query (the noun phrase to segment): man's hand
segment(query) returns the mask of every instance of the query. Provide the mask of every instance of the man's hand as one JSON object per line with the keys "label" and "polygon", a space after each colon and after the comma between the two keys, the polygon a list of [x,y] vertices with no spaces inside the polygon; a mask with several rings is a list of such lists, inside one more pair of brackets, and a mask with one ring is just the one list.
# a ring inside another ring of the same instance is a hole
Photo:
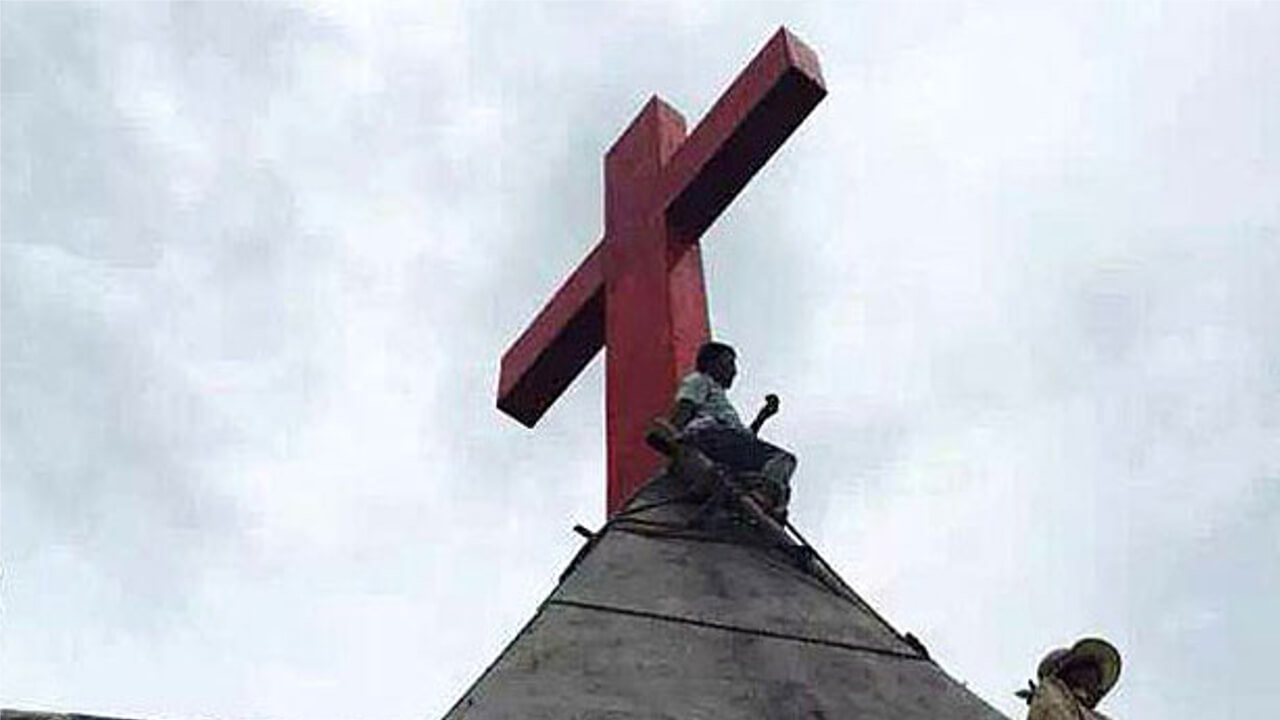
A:
{"label": "man's hand", "polygon": [[776,394],[768,394],[765,398],[765,403],[758,412],[756,417],[751,424],[750,428],[753,434],[757,434],[764,423],[767,419],[778,413],[780,406],[780,400]]}
{"label": "man's hand", "polygon": [[1017,691],[1013,694],[1021,699],[1023,699],[1029,706],[1037,691],[1037,685],[1032,681],[1028,679],[1028,687]]}

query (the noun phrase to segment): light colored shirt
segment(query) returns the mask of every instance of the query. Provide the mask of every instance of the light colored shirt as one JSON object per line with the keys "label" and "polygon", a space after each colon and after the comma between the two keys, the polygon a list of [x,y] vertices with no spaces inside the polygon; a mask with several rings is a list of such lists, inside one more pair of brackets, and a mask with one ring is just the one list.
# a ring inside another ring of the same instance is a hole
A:
{"label": "light colored shirt", "polygon": [[692,403],[695,409],[695,416],[685,427],[685,431],[695,431],[709,427],[718,427],[746,432],[750,432],[743,424],[735,409],[728,399],[723,387],[709,375],[698,371],[694,371],[685,376],[677,389],[676,402],[684,400]]}
{"label": "light colored shirt", "polygon": [[1106,716],[1098,712],[1084,707],[1063,682],[1055,677],[1046,677],[1040,682],[1031,701],[1027,720],[1107,720]]}

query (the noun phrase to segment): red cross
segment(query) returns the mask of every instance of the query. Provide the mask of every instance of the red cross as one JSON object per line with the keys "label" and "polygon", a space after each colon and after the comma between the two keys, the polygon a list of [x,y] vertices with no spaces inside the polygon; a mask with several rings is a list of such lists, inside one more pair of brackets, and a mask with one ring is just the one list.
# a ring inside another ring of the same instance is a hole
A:
{"label": "red cross", "polygon": [[663,99],[652,97],[605,157],[605,235],[502,358],[497,406],[531,428],[602,346],[607,347],[606,386],[608,468],[607,513],[613,515],[656,468],[660,458],[642,442],[648,421],[668,411],[676,383],[694,364],[697,349],[710,335],[698,238],[826,94],[816,54],[782,27],[741,73],[687,138],[684,118]]}

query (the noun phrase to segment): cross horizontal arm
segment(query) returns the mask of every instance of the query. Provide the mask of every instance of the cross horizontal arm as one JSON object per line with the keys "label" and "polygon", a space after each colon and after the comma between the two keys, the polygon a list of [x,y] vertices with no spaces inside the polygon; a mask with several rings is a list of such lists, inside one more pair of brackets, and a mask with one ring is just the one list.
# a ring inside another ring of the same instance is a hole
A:
{"label": "cross horizontal arm", "polygon": [[663,177],[667,214],[685,242],[696,240],[827,93],[816,54],[785,29],[781,27],[736,79],[673,156]]}
{"label": "cross horizontal arm", "polygon": [[599,242],[542,310],[533,322],[502,357],[497,407],[529,428],[533,426],[604,344],[604,244]]}

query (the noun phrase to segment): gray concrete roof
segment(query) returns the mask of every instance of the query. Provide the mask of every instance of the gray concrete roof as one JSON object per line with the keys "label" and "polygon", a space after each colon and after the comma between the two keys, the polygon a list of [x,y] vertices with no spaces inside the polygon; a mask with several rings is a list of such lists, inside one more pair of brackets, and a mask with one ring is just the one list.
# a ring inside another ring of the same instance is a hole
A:
{"label": "gray concrete roof", "polygon": [[779,548],[761,533],[720,512],[696,532],[681,527],[698,506],[680,500],[680,486],[662,477],[646,488],[585,547],[531,621],[449,712],[445,720],[515,718],[823,718],[996,720],[1004,717],[958,683],[906,641],[847,586],[832,588],[821,582],[794,548]]}

